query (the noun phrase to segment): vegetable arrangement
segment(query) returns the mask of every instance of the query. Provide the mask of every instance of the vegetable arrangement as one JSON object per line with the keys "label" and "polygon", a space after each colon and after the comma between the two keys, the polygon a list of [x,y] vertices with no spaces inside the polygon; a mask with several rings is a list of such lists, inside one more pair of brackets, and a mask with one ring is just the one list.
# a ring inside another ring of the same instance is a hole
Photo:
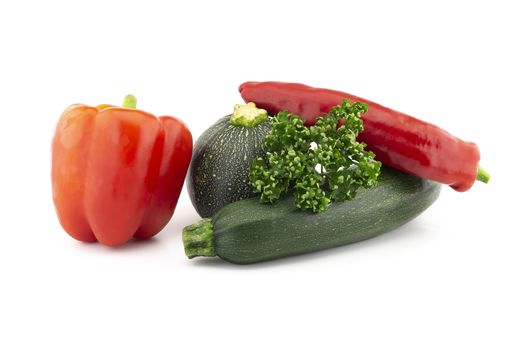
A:
{"label": "vegetable arrangement", "polygon": [[478,165],[480,154],[476,144],[463,141],[436,126],[353,95],[333,90],[314,88],[301,84],[273,82],[246,82],[238,88],[247,105],[236,105],[233,113],[220,119],[200,136],[192,153],[192,136],[183,122],[173,117],[157,117],[135,109],[136,101],[132,95],[126,97],[123,107],[74,105],[65,110],[58,123],[52,145],[52,177],[53,197],[60,224],[72,237],[85,242],[98,241],[111,247],[123,244],[133,237],[141,239],[152,237],[164,227],[173,215],[188,167],[187,185],[192,204],[203,219],[183,229],[183,243],[188,257],[217,256],[232,263],[247,264],[310,252],[368,239],[407,223],[428,208],[438,197],[442,182],[459,191],[467,191],[477,179],[487,184],[490,176]]}

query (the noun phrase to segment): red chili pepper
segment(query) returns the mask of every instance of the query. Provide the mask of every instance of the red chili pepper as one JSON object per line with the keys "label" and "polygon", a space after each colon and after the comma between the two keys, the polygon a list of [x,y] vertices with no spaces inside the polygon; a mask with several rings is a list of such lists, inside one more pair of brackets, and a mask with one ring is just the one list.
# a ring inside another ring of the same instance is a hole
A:
{"label": "red chili pepper", "polygon": [[368,145],[368,149],[376,153],[376,159],[387,165],[415,175],[449,185],[457,191],[467,191],[477,179],[487,183],[490,177],[478,164],[481,154],[476,144],[464,141],[436,126],[368,100],[344,92],[307,86],[302,84],[275,82],[245,82],[238,88],[245,102],[254,102],[258,107],[266,109],[272,116],[283,109],[297,115],[306,121],[305,125],[313,125],[316,118],[328,112],[334,106],[342,103],[343,99],[348,99],[352,102],[359,101],[368,104],[368,112],[362,115],[364,130],[357,138]]}
{"label": "red chili pepper", "polygon": [[136,99],[132,96],[126,96],[124,108],[107,105],[93,107],[80,104],[73,105],[66,109],[58,122],[52,145],[52,177],[53,199],[60,222],[65,231],[75,239],[86,242],[98,241],[106,245],[115,246],[125,243],[132,237],[143,239],[149,238],[157,233],[168,223],[175,209],[192,153],[192,136],[186,125],[178,119],[166,116],[158,118],[149,113],[135,109]]}

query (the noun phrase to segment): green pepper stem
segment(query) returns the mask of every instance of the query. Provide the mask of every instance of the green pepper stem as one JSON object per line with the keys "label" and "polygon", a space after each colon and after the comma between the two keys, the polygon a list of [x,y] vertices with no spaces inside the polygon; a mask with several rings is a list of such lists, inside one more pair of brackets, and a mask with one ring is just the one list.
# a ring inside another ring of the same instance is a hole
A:
{"label": "green pepper stem", "polygon": [[490,178],[490,176],[488,172],[486,172],[479,164],[478,168],[477,177],[477,181],[480,181],[487,184],[489,182]]}
{"label": "green pepper stem", "polygon": [[213,227],[211,219],[202,219],[196,223],[185,227],[182,234],[185,253],[189,259],[199,256],[214,256],[216,255],[213,243]]}
{"label": "green pepper stem", "polygon": [[137,101],[136,97],[130,94],[126,95],[123,102],[122,107],[126,108],[135,109],[137,105]]}

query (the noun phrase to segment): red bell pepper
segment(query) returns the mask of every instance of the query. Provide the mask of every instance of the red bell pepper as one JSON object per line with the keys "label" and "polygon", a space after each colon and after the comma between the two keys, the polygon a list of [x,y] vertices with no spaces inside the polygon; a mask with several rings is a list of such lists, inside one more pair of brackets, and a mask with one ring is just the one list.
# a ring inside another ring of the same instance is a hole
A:
{"label": "red bell pepper", "polygon": [[175,209],[192,154],[192,136],[186,125],[178,119],[166,116],[158,118],[146,112],[135,109],[136,99],[128,95],[122,108],[108,105],[91,106],[76,104],[66,109],[58,122],[52,144],[52,180],[53,198],[59,220],[65,231],[75,239],[86,242],[98,241],[109,246],[116,246],[127,242],[131,237],[146,239],[156,234],[168,223]]}
{"label": "red bell pepper", "polygon": [[240,85],[239,90],[244,100],[256,103],[258,107],[266,109],[271,115],[286,110],[306,120],[306,125],[313,125],[316,118],[325,114],[334,106],[342,103],[343,99],[348,99],[352,102],[358,101],[368,104],[368,111],[362,115],[365,130],[359,134],[358,139],[368,145],[368,149],[376,153],[376,159],[387,165],[415,175],[449,185],[457,191],[466,191],[472,186],[475,180],[489,182],[489,176],[479,165],[480,153],[476,144],[459,139],[439,127],[365,99],[344,92],[307,86],[302,84],[275,82],[246,82]]}

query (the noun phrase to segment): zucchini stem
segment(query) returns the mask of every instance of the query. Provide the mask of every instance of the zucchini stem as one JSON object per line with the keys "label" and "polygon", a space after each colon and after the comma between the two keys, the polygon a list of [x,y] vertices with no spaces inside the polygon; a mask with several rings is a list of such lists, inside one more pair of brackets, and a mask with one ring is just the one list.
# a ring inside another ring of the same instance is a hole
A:
{"label": "zucchini stem", "polygon": [[266,110],[262,109],[256,107],[255,103],[249,101],[246,105],[236,104],[230,120],[231,124],[234,125],[248,127],[253,127],[267,120],[268,120],[268,114]]}
{"label": "zucchini stem", "polygon": [[489,173],[484,170],[480,165],[478,165],[478,169],[477,176],[476,180],[487,184],[489,182],[490,178],[490,177]]}
{"label": "zucchini stem", "polygon": [[194,224],[184,227],[182,235],[185,253],[189,259],[200,256],[214,256],[216,255],[213,243],[213,226],[210,218],[206,219],[203,219]]}

